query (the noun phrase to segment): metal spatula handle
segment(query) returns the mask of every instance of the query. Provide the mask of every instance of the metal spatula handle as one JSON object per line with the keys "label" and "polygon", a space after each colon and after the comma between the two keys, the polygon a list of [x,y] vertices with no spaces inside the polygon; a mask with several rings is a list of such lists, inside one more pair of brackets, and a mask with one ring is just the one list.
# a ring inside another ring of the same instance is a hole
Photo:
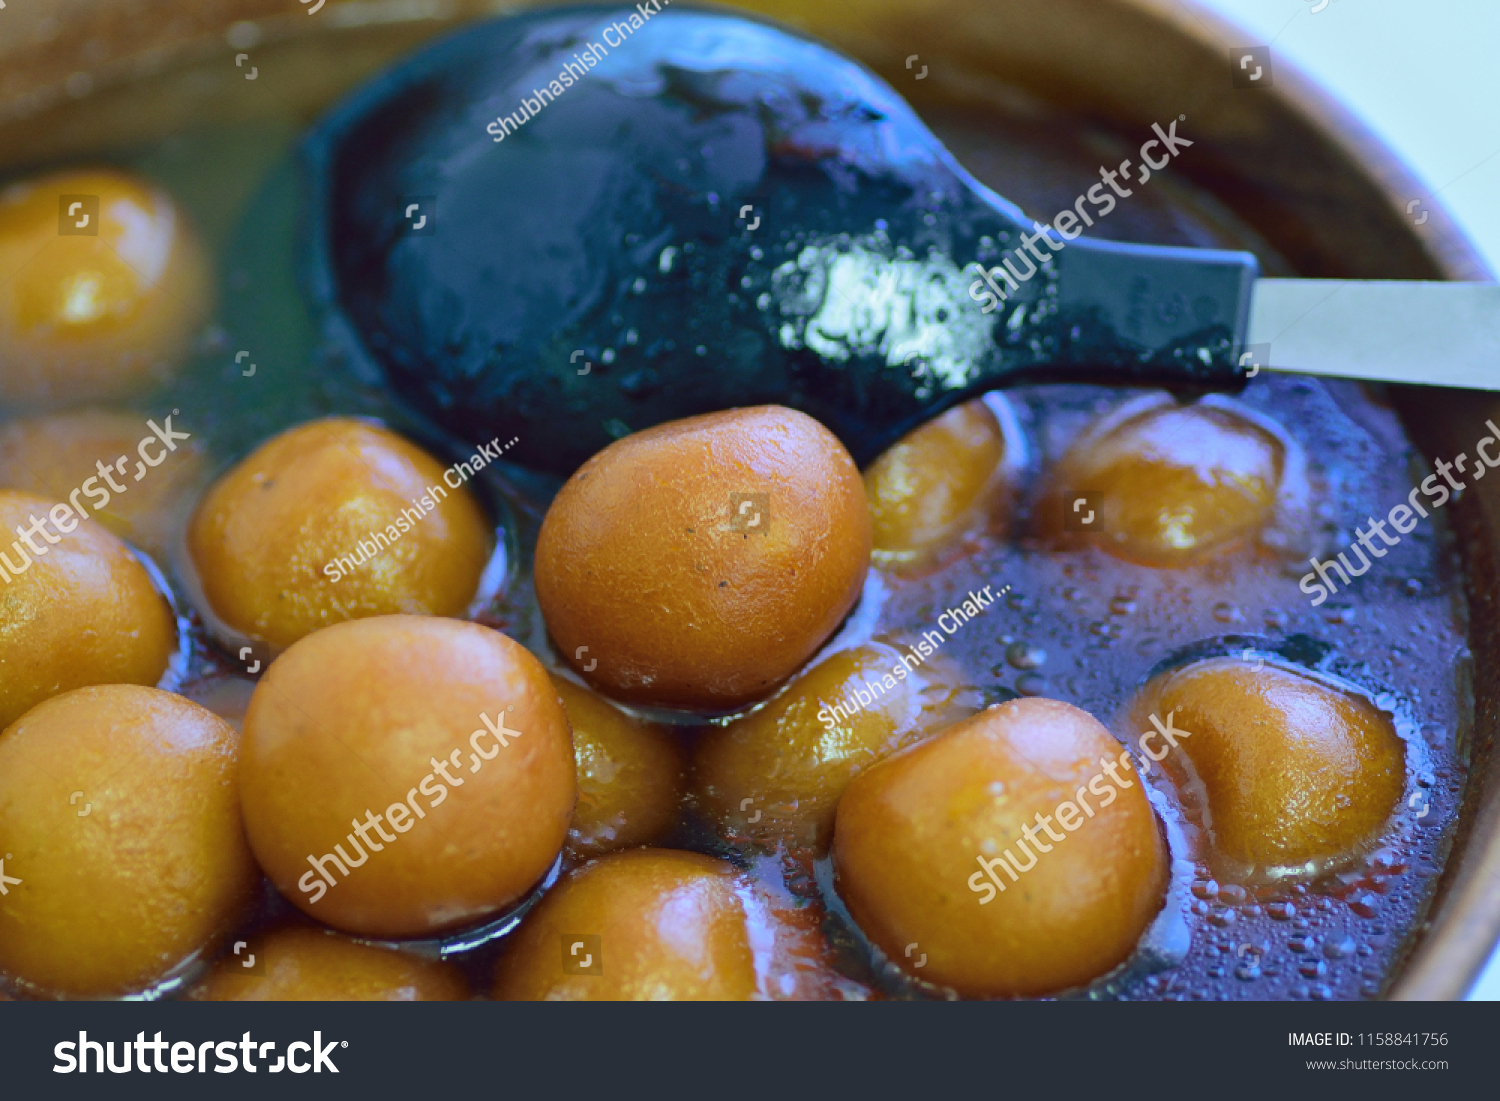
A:
{"label": "metal spatula handle", "polygon": [[1248,336],[1250,361],[1265,367],[1337,377],[1500,391],[1500,285],[1488,283],[1290,279],[1261,279],[1254,284]]}

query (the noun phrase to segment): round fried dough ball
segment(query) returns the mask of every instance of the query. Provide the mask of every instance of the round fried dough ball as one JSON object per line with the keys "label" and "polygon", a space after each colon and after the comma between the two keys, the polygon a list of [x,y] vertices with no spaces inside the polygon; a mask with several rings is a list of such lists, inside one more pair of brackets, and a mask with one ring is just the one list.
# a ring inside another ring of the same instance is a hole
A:
{"label": "round fried dough ball", "polygon": [[30,404],[71,399],[83,393],[93,401],[130,394],[167,378],[187,353],[195,330],[208,315],[213,294],[208,259],[182,212],[165,192],[144,180],[112,169],[70,170],[22,181],[0,190],[0,403]]}
{"label": "round fried dough ball", "polygon": [[746,1000],[756,993],[757,983],[745,908],[734,867],[723,861],[695,853],[666,850],[640,849],[607,854],[569,873],[524,920],[497,966],[493,993],[496,1000]]}
{"label": "round fried dough ball", "polygon": [[889,959],[912,975],[972,997],[1042,995],[1085,984],[1124,962],[1161,906],[1167,879],[1167,851],[1148,800],[1125,752],[1097,720],[1072,705],[1039,697],[1001,703],[873,766],[850,782],[838,807],[833,849],[839,893],[862,931]]}
{"label": "round fried dough ball", "polygon": [[[1269,665],[1259,669],[1235,658],[1214,658],[1160,676],[1146,686],[1133,712],[1140,730],[1154,732],[1151,714],[1174,730],[1179,752],[1186,755],[1205,797],[1213,849],[1241,874],[1313,863],[1354,855],[1378,837],[1404,789],[1405,748],[1389,717],[1364,698],[1287,669]],[[1147,752],[1164,754],[1163,767],[1181,782],[1188,777],[1179,753],[1169,751],[1158,734]]]}
{"label": "round fried dough ball", "polygon": [[474,597],[491,551],[491,529],[469,491],[444,480],[444,468],[428,454],[387,429],[354,418],[332,417],[297,426],[264,443],[219,480],[204,497],[190,523],[189,545],[205,597],[215,614],[234,630],[282,648],[331,623],[384,614],[460,615]]}
{"label": "round fried dough ball", "polygon": [[951,409],[906,435],[868,467],[863,477],[873,523],[873,543],[878,560],[899,563],[915,560],[949,543],[983,518],[1002,483],[1001,465],[1005,455],[1005,440],[998,420],[983,400],[974,400]]}
{"label": "round fried dough ball", "polygon": [[725,828],[764,841],[778,838],[818,847],[827,846],[839,798],[853,777],[883,757],[922,735],[924,715],[920,689],[927,681],[921,671],[899,680],[891,673],[894,667],[905,669],[898,651],[879,642],[835,653],[798,678],[764,706],[722,727],[706,730],[694,748],[694,778],[701,805]]}
{"label": "round fried dough ball", "polygon": [[516,902],[546,874],[563,845],[577,790],[568,722],[546,671],[524,648],[500,633],[472,623],[428,617],[390,615],[338,624],[308,636],[277,658],[257,686],[246,716],[241,788],[247,834],[258,861],[279,890],[308,915],[345,932],[384,937],[427,936],[477,923]]}
{"label": "round fried dough ball", "polygon": [[870,522],[859,473],[847,452],[830,432],[807,415],[782,407],[764,406],[703,415],[656,427],[618,440],[579,468],[555,498],[541,528],[535,559],[536,592],[549,630],[563,656],[592,686],[626,702],[709,711],[727,711],[764,696],[794,673],[834,631],[857,600],[870,562]]}
{"label": "round fried dough ball", "polygon": [[1094,534],[1100,546],[1119,558],[1145,565],[1163,567],[1183,565],[1253,537],[1275,513],[1285,462],[1284,445],[1269,431],[1233,410],[1212,404],[1160,406],[1132,416],[1100,435],[1087,436],[1068,452],[1051,475],[1049,492],[1038,513],[1050,533]]}
{"label": "round fried dough ball", "polygon": [[239,953],[225,955],[192,993],[193,999],[213,1001],[429,1001],[468,1000],[470,993],[461,973],[454,965],[390,949],[360,944],[325,930],[294,927],[281,929],[246,942]]}
{"label": "round fried dough ball", "polygon": [[228,723],[179,696],[148,687],[111,685],[76,689],[40,704],[0,734],[0,844],[6,875],[16,880],[0,903],[0,968],[46,993],[80,997],[118,995],[146,990],[193,954],[208,950],[237,923],[259,879],[244,837],[237,793],[237,735]]}
{"label": "round fried dough ball", "polygon": [[99,684],[157,685],[167,668],[176,643],[176,626],[170,607],[145,568],[123,543],[97,524],[79,518],[71,506],[22,492],[0,490],[0,532],[16,534],[18,528],[30,532],[30,540],[0,541],[0,728],[14,721],[37,703],[68,689]]}
{"label": "round fried dough ball", "polygon": [[[67,501],[69,493],[91,482],[95,489],[92,497],[80,497],[94,519],[114,534],[164,561],[180,519],[191,503],[190,494],[203,471],[203,450],[196,436],[188,441],[172,440],[173,450],[161,445],[146,419],[133,414],[99,409],[90,409],[19,419],[0,425],[0,484],[60,501]],[[113,462],[124,456],[129,478],[117,466],[110,473],[126,492],[111,493],[96,464]],[[135,480],[143,440],[146,456],[158,463]],[[171,428],[173,436],[181,434],[179,427]]]}
{"label": "round fried dough ball", "polygon": [[684,786],[684,758],[676,741],[664,727],[631,717],[587,689],[556,675],[552,677],[571,726],[578,777],[578,799],[569,833],[570,846],[577,852],[594,855],[617,848],[648,844],[662,838],[675,824]]}

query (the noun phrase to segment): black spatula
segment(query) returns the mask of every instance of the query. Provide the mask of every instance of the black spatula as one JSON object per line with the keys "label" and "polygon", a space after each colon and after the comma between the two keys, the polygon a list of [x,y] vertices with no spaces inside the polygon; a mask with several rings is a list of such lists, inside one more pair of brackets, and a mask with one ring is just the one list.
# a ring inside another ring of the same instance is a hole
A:
{"label": "black spatula", "polygon": [[[1271,338],[1251,325],[1257,263],[1246,253],[1114,244],[1078,236],[1187,141],[1164,119],[1136,163],[1081,197],[1070,213],[1041,228],[963,171],[901,98],[863,68],[825,48],[759,22],[650,4],[634,9],[594,7],[541,11],[482,24],[427,49],[362,89],[318,125],[303,149],[313,208],[308,244],[312,285],[336,341],[375,364],[411,405],[469,441],[517,438],[510,457],[538,469],[565,474],[618,435],[694,413],[771,401],[819,417],[863,464],[915,424],[976,391],[1037,379],[1236,390],[1256,368],[1247,344]],[[1286,284],[1265,327],[1288,329],[1308,302],[1339,297]]]}

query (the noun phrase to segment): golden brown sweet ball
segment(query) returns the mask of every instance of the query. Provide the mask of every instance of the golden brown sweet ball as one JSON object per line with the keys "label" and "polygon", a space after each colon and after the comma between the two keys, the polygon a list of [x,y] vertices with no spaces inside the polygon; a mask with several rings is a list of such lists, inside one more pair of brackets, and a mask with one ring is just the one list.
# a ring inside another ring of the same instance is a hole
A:
{"label": "golden brown sweet ball", "polygon": [[112,685],[72,690],[38,705],[0,734],[0,826],[6,875],[14,880],[0,906],[0,969],[46,994],[73,996],[117,995],[146,990],[194,953],[210,949],[239,921],[259,879],[242,831],[237,793],[237,736],[228,723],[181,697],[150,687]]}
{"label": "golden brown sweet ball", "polygon": [[[203,471],[203,450],[198,436],[180,420],[169,426],[160,419],[104,409],[91,409],[12,420],[0,426],[0,485],[67,502],[72,491],[90,487],[80,500],[93,519],[115,534],[163,562]],[[172,447],[164,445],[152,425],[166,433]]]}
{"label": "golden brown sweet ball", "polygon": [[1127,754],[1096,719],[1068,703],[1029,697],[997,705],[873,766],[850,783],[839,805],[833,849],[839,892],[862,931],[898,966],[921,979],[972,997],[1043,995],[1086,984],[1125,961],[1162,904],[1168,869],[1167,852],[1153,812]]}
{"label": "golden brown sweet ball", "polygon": [[675,824],[685,784],[685,756],[670,732],[661,725],[634,719],[587,689],[561,677],[551,677],[563,705],[571,728],[578,779],[578,798],[569,832],[569,845],[579,853],[594,855],[616,848],[649,844],[662,838]]}
{"label": "golden brown sweet ball", "polygon": [[523,921],[497,965],[493,996],[498,1000],[597,1000],[606,1001],[747,1000],[757,992],[757,979],[747,923],[747,912],[736,870],[726,862],[695,853],[654,849],[637,849],[605,855],[569,873]]}
{"label": "golden brown sweet ball", "polygon": [[195,999],[213,1001],[396,1001],[467,1000],[471,995],[462,974],[451,964],[397,950],[360,944],[323,929],[293,927],[277,930],[249,940],[239,954],[225,954],[190,996]]}
{"label": "golden brown sweet ball", "polygon": [[99,684],[155,685],[162,679],[176,645],[176,624],[169,606],[140,561],[117,538],[64,503],[26,493],[0,489],[0,728],[14,721],[34,705],[67,689]]}
{"label": "golden brown sweet ball", "polygon": [[167,378],[186,355],[196,329],[209,314],[212,292],[209,264],[196,235],[171,197],[148,181],[111,169],[66,171],[22,181],[0,191],[0,403],[33,404],[86,398],[97,400],[133,393]]}
{"label": "golden brown sweet ball", "polygon": [[[1238,875],[1323,862],[1354,855],[1378,837],[1402,793],[1405,774],[1404,746],[1390,719],[1366,699],[1319,680],[1274,665],[1258,668],[1234,658],[1215,658],[1161,675],[1144,689],[1131,714],[1139,731],[1156,735],[1147,749],[1178,781],[1186,781],[1185,755],[1206,798],[1206,818],[1214,851]],[[1171,751],[1150,716],[1166,727],[1170,718],[1177,749]]]}
{"label": "golden brown sweet ball", "polygon": [[264,443],[214,484],[195,511],[189,530],[189,546],[205,598],[215,614],[233,630],[284,647],[321,628],[337,622],[387,614],[460,615],[474,597],[492,548],[491,528],[461,477],[418,448],[386,428],[354,418],[332,417],[297,426]]}
{"label": "golden brown sweet ball", "polygon": [[839,440],[812,418],[784,407],[764,406],[703,415],[655,427],[618,440],[585,463],[564,485],[544,519],[536,552],[534,581],[547,626],[562,655],[588,682],[614,698],[634,703],[710,711],[730,710],[766,695],[795,672],[833,632],[857,600],[870,562],[870,522],[859,472]]}
{"label": "golden brown sweet ball", "polygon": [[1003,483],[1002,467],[1006,442],[996,417],[982,399],[957,406],[911,432],[884,453],[865,471],[864,479],[873,525],[873,540],[877,561],[901,564],[925,558],[964,533],[988,520]]}
{"label": "golden brown sweet ball", "polygon": [[567,720],[546,670],[524,648],[502,634],[476,624],[432,617],[388,616],[341,623],[308,636],[277,658],[257,686],[246,717],[241,787],[247,836],[263,869],[281,892],[309,916],[348,933],[384,937],[428,936],[478,923],[520,900],[551,867],[565,839],[576,796],[575,765]]}
{"label": "golden brown sweet ball", "polygon": [[694,785],[701,805],[727,832],[762,841],[780,840],[823,848],[831,835],[837,802],[853,776],[923,734],[933,717],[924,707],[921,689],[930,683],[925,665],[903,663],[901,652],[879,642],[836,652],[799,677],[763,707],[703,734],[694,749]]}
{"label": "golden brown sweet ball", "polygon": [[1050,477],[1050,488],[1037,513],[1046,531],[1053,535],[1093,538],[1100,547],[1127,561],[1158,567],[1180,566],[1253,538],[1275,513],[1285,462],[1284,444],[1268,430],[1231,408],[1207,404],[1184,406],[1164,404],[1136,414],[1101,432],[1089,433],[1066,454]]}

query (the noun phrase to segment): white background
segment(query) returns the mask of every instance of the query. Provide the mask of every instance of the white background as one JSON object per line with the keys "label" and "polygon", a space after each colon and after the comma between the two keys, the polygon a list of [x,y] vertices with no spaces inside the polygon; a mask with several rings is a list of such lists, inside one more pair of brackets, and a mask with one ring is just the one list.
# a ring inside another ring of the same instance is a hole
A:
{"label": "white background", "polygon": [[[1225,46],[1271,45],[1273,64],[1283,57],[1332,93],[1411,168],[1427,189],[1421,199],[1437,198],[1478,246],[1493,272],[1500,272],[1500,0],[1332,0],[1315,12],[1322,0],[1196,0],[1247,31],[1245,38]],[[1469,996],[1479,1000],[1500,1000],[1500,954],[1495,953]]]}
{"label": "white background", "polygon": [[1318,12],[1312,11],[1324,0],[1196,0],[1248,32],[1246,39],[1226,46],[1271,45],[1273,61],[1283,57],[1332,93],[1409,166],[1427,188],[1421,199],[1436,198],[1476,242],[1493,272],[1500,272],[1500,62],[1500,0],[1331,0]]}

